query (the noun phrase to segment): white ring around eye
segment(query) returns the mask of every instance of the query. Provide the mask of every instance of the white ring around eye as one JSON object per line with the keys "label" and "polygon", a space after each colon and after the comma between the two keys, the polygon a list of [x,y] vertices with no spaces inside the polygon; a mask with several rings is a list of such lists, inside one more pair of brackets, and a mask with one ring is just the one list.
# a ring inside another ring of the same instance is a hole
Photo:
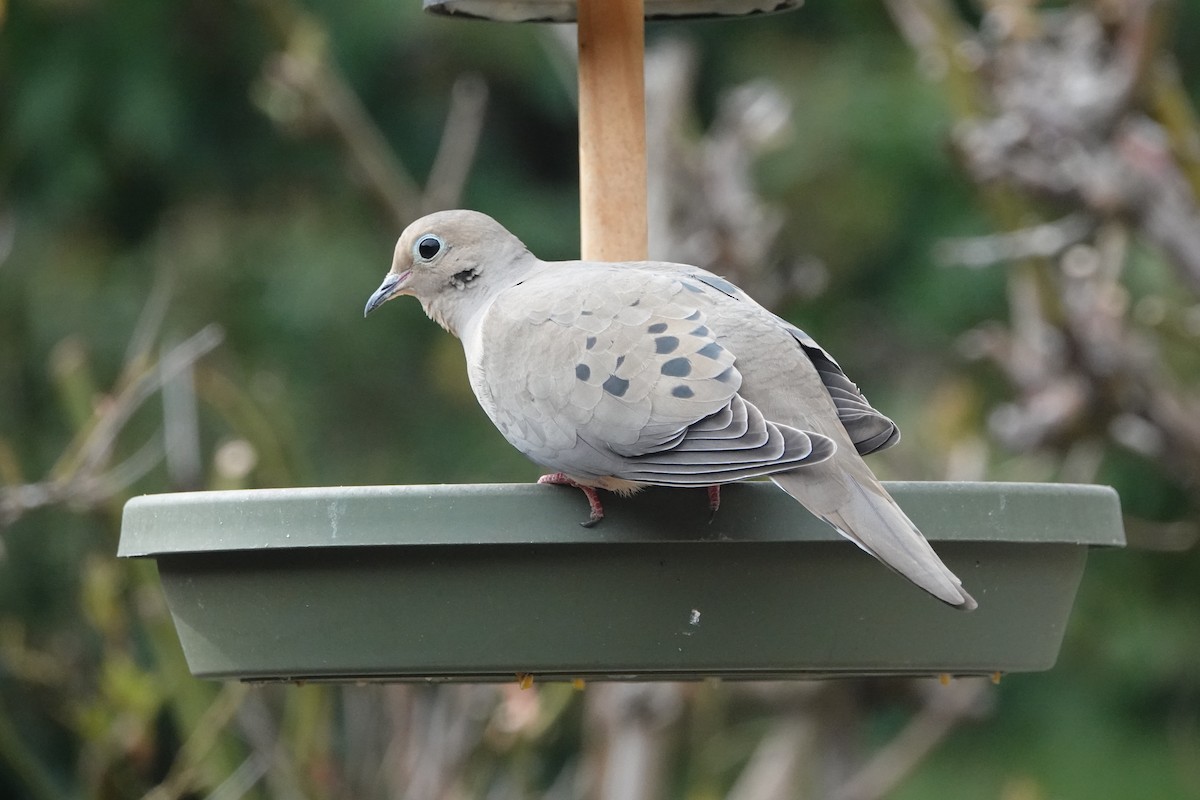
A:
{"label": "white ring around eye", "polygon": [[436,257],[444,248],[444,241],[438,236],[434,234],[424,234],[416,240],[413,246],[412,252],[414,260],[425,262],[429,261]]}

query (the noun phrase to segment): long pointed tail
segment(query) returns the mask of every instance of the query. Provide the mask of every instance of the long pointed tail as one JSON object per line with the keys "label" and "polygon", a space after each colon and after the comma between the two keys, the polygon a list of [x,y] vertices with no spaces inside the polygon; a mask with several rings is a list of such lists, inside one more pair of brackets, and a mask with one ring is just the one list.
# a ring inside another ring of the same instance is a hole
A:
{"label": "long pointed tail", "polygon": [[[772,480],[813,513],[881,562],[943,602],[963,610],[974,610],[978,603],[963,589],[961,580],[947,568],[920,532],[886,491],[863,465],[866,475],[861,477],[844,473],[836,479],[823,469],[824,465],[771,475]],[[836,503],[818,502],[832,494],[837,496]],[[830,479],[836,481],[836,491],[828,492]],[[818,478],[817,471],[826,472]]]}

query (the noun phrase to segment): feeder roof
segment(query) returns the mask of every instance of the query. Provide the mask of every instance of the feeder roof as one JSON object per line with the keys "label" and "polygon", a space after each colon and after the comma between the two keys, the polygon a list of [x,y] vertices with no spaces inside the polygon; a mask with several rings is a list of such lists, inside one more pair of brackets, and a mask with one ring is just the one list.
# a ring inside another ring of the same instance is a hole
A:
{"label": "feeder roof", "polygon": [[[423,0],[425,10],[439,15],[475,18],[507,22],[572,22],[576,20],[576,0]],[[644,0],[645,19],[654,20],[680,19],[744,15],[779,12],[799,7],[804,0]]]}

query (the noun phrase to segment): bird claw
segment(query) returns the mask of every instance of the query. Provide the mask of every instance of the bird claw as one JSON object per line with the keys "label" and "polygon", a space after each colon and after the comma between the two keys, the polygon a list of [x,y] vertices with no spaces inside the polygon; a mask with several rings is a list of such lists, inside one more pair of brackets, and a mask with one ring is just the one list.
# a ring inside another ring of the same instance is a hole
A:
{"label": "bird claw", "polygon": [[719,484],[709,486],[707,489],[710,511],[709,524],[712,523],[720,506],[720,492],[721,486]]}
{"label": "bird claw", "polygon": [[559,472],[541,476],[537,481],[538,484],[561,485],[577,488],[583,492],[589,503],[590,515],[588,520],[580,523],[581,527],[591,528],[601,522],[605,516],[602,504],[596,489],[579,483],[563,473]]}

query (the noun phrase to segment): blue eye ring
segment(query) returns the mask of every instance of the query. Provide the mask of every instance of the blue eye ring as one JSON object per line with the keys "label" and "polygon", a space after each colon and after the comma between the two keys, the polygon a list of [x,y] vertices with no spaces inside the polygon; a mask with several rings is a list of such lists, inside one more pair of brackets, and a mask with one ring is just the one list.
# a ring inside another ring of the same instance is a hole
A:
{"label": "blue eye ring", "polygon": [[413,254],[415,259],[427,262],[436,257],[444,248],[444,241],[438,236],[434,234],[425,234],[417,239],[413,246]]}

